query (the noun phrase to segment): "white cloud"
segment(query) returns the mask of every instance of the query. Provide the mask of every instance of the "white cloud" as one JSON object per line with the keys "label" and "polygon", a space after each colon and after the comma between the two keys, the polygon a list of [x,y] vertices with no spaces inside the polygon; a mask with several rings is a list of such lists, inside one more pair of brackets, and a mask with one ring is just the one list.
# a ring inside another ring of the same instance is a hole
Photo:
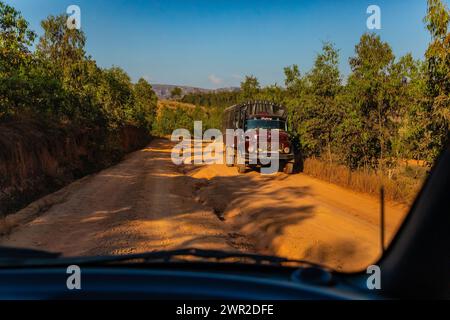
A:
{"label": "white cloud", "polygon": [[223,81],[222,79],[213,74],[212,74],[208,76],[208,80],[215,85],[218,85],[222,83]]}
{"label": "white cloud", "polygon": [[233,74],[231,77],[234,79],[238,80],[242,80],[243,77],[241,75],[237,74]]}

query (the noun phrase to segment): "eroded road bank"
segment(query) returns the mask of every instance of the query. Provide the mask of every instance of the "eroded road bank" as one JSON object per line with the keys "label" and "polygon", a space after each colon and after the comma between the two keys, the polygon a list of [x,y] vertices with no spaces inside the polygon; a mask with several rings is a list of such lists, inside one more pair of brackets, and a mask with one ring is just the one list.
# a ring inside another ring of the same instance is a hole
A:
{"label": "eroded road bank", "polygon": [[[172,145],[168,140],[156,139],[146,148],[128,155],[123,162],[84,179],[67,187],[63,201],[55,204],[35,218],[17,227],[0,239],[0,245],[35,248],[61,252],[66,256],[87,255],[120,254],[190,247],[231,250],[277,255],[322,263],[334,268],[347,271],[359,269],[375,261],[380,252],[379,233],[379,203],[375,198],[348,190],[301,174],[293,175],[277,174],[273,176],[263,176],[256,172],[239,175],[236,169],[220,165],[194,166],[189,165],[175,166],[170,158]],[[388,203],[386,207],[386,222],[388,238],[392,235],[403,218],[408,208]]]}

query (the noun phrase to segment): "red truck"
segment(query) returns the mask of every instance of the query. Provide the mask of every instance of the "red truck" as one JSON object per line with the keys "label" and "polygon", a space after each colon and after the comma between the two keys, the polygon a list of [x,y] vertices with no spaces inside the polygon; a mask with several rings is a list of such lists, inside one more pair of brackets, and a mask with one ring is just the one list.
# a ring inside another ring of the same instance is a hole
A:
{"label": "red truck", "polygon": [[[224,110],[222,125],[222,130],[224,137],[226,156],[233,159],[228,158],[226,162],[228,166],[237,166],[239,173],[244,173],[250,168],[261,167],[267,166],[268,158],[272,159],[276,158],[278,162],[278,170],[290,174],[301,171],[302,167],[302,160],[299,145],[289,132],[287,121],[287,112],[285,106],[267,101],[249,101],[244,103],[232,106]],[[270,150],[273,135],[275,135],[274,130],[277,132],[279,141],[278,146],[278,150]],[[267,136],[262,139],[262,133],[267,133]],[[243,142],[239,147],[239,141]],[[265,145],[263,141],[268,141]]]}

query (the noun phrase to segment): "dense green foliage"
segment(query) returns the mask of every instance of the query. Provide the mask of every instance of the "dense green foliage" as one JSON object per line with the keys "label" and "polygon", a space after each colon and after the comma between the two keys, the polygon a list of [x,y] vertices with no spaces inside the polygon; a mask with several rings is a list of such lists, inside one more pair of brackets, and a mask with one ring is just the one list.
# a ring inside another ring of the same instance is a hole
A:
{"label": "dense green foliage", "polygon": [[425,55],[427,63],[427,71],[425,75],[425,99],[416,112],[421,123],[424,127],[423,129],[417,128],[415,134],[425,137],[419,148],[428,150],[427,159],[432,159],[436,157],[440,151],[442,147],[449,139],[450,117],[450,35],[449,31],[450,13],[447,7],[439,0],[428,0],[428,11],[424,20],[432,38],[432,41]]}
{"label": "dense green foliage", "polygon": [[179,98],[181,97],[183,93],[182,89],[178,87],[174,87],[171,91],[170,93],[172,98]]}
{"label": "dense green foliage", "polygon": [[10,6],[0,2],[0,121],[9,118],[25,118],[44,119],[60,123],[68,122],[85,126],[96,126],[110,130],[114,130],[125,125],[130,125],[151,130],[156,113],[157,98],[150,84],[141,78],[135,85],[121,68],[100,69],[94,60],[85,53],[86,37],[82,31],[66,28],[67,15],[50,16],[40,24],[44,31],[38,42],[34,53],[29,49],[34,42],[36,36],[20,13]]}
{"label": "dense green foliage", "polygon": [[238,102],[240,93],[237,91],[223,91],[216,93],[217,92],[199,93],[191,93],[184,95],[181,101],[187,103],[204,106],[225,108],[234,104]]}
{"label": "dense green foliage", "polygon": [[440,0],[428,0],[428,9],[424,21],[433,38],[423,61],[417,61],[409,54],[396,58],[388,43],[382,41],[378,35],[369,33],[363,34],[355,48],[354,54],[349,60],[351,71],[345,82],[338,68],[339,52],[332,43],[324,43],[322,50],[317,56],[311,70],[302,75],[297,65],[285,67],[285,88],[274,85],[262,88],[256,78],[252,76],[246,77],[239,92],[220,92],[204,94],[191,94],[184,97],[182,101],[209,106],[216,110],[223,110],[226,106],[252,99],[265,99],[285,104],[288,108],[290,128],[299,137],[305,157],[321,157],[325,160],[341,162],[351,168],[379,169],[383,171],[396,165],[399,159],[416,159],[425,160],[431,165],[448,141],[450,117],[450,34],[448,30],[450,19],[450,13]]}
{"label": "dense green foliage", "polygon": [[155,134],[160,135],[169,135],[176,129],[188,129],[192,134],[194,127],[194,121],[201,121],[203,131],[213,128],[221,128],[221,108],[208,108],[196,106],[194,107],[174,104],[174,106],[162,106],[159,112],[157,119],[153,128]]}

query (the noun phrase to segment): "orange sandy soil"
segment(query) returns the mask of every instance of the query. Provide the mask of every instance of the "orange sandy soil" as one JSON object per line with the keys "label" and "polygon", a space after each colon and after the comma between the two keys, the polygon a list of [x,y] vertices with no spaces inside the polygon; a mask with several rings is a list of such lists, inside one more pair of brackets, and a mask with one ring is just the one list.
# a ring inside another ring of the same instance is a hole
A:
{"label": "orange sandy soil", "polygon": [[[190,247],[231,250],[275,255],[321,263],[338,270],[349,271],[359,270],[376,261],[380,254],[379,231],[379,201],[371,196],[354,192],[302,174],[288,175],[281,173],[265,176],[256,171],[238,175],[236,168],[219,165],[187,165],[177,166],[171,162],[172,143],[164,139],[156,139],[146,148],[128,155],[121,163],[69,185],[63,191],[47,197],[46,202],[51,203],[44,211],[11,228],[0,240],[0,245],[36,248],[61,252],[66,256],[117,254]],[[391,239],[407,212],[407,207],[398,204],[386,203],[386,222],[387,238]]]}

